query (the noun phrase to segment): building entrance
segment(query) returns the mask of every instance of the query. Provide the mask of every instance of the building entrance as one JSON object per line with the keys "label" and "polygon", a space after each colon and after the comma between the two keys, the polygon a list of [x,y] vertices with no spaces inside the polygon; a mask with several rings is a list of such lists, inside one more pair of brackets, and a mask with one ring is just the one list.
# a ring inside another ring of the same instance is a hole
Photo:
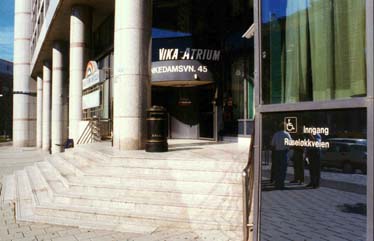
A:
{"label": "building entrance", "polygon": [[168,86],[153,86],[152,91],[152,105],[159,105],[163,106],[167,109],[169,118],[169,138],[176,139],[214,139],[215,135],[215,114],[213,105],[214,95],[214,85],[205,85],[203,86],[191,86],[187,87],[183,86],[174,87]]}

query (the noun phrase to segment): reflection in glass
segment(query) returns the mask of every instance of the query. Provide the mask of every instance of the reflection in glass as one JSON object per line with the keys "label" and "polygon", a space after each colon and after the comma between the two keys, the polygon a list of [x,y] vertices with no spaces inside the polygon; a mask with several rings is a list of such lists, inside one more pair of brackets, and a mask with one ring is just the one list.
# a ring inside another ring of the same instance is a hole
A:
{"label": "reflection in glass", "polygon": [[264,103],[287,103],[317,100],[317,101],[365,96],[366,92],[365,27],[365,0],[262,0],[262,62],[263,70],[262,81]]}
{"label": "reflection in glass", "polygon": [[365,109],[347,109],[347,110],[313,111],[278,113],[265,114],[263,118],[262,139],[262,177],[261,208],[261,240],[366,240],[366,168],[367,162],[366,115]]}

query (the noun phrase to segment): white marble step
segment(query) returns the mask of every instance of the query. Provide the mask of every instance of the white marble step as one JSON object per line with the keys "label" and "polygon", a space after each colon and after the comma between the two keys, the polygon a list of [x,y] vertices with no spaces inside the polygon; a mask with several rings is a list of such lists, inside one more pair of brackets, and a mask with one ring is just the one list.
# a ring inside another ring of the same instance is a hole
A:
{"label": "white marble step", "polygon": [[102,195],[113,192],[118,192],[122,194],[126,193],[126,190],[138,190],[157,191],[178,193],[214,195],[229,196],[241,196],[242,188],[241,184],[215,183],[207,183],[183,181],[161,180],[135,179],[117,178],[117,180],[112,179],[108,180],[106,178],[98,177],[86,176],[82,178],[74,176],[67,176],[69,183],[70,189],[76,192],[89,193],[95,193]]}
{"label": "white marble step", "polygon": [[208,223],[212,220],[218,223],[218,220],[229,220],[230,224],[241,223],[241,210],[232,210],[222,209],[222,207],[213,207],[207,208],[183,206],[173,206],[162,204],[156,205],[152,202],[148,203],[143,199],[143,203],[135,202],[113,202],[108,206],[109,203],[101,202],[98,200],[92,200],[93,207],[89,205],[83,199],[79,206],[74,206],[70,203],[68,204],[50,203],[46,185],[42,178],[36,177],[37,173],[37,169],[34,167],[28,167],[26,169],[31,181],[32,179],[30,191],[32,194],[32,199],[35,204],[34,212],[40,215],[48,216],[53,214],[53,212],[49,212],[50,209],[71,212],[89,212],[93,215],[106,215],[126,217],[151,218],[163,220],[168,220],[173,221],[186,219],[185,222],[195,222],[193,221]]}
{"label": "white marble step", "polygon": [[[60,218],[78,219],[82,221],[82,222],[96,220],[99,222],[106,222],[113,225],[117,224],[118,225],[129,223],[135,225],[144,226],[167,227],[187,228],[202,229],[210,229],[237,230],[241,229],[241,216],[228,212],[220,216],[217,215],[213,216],[205,216],[202,218],[196,218],[192,213],[177,214],[168,213],[161,209],[154,216],[150,215],[151,212],[147,210],[139,211],[138,214],[135,210],[126,212],[123,210],[108,209],[105,213],[103,209],[99,211],[95,208],[76,206],[68,206],[70,207],[53,205],[50,206],[44,205],[36,207],[34,212],[39,216],[44,216]],[[199,214],[200,217],[204,215],[210,215],[206,212]],[[140,210],[141,207],[136,207],[136,210]]]}
{"label": "white marble step", "polygon": [[[111,203],[114,207],[118,206],[120,202],[125,202],[129,203],[133,202],[142,203],[148,203],[151,199],[151,203],[157,205],[165,205],[193,207],[221,208],[237,210],[241,210],[241,195],[221,196],[214,196],[212,192],[205,194],[199,194],[195,191],[191,194],[180,192],[171,192],[170,187],[165,193],[159,189],[154,190],[128,189],[118,190],[114,192],[110,189],[108,193],[105,189],[94,193],[84,192],[80,192],[76,190],[66,190],[62,182],[58,182],[64,177],[56,178],[55,173],[57,171],[52,169],[49,163],[42,162],[38,165],[43,167],[42,168],[43,175],[40,177],[45,177],[44,186],[49,190],[53,189],[56,198],[62,203],[75,203],[84,205],[97,204],[100,206]],[[79,179],[76,181],[82,184],[82,177],[73,176],[73,178]],[[86,175],[83,179],[86,180]],[[67,179],[65,182],[69,183]],[[199,184],[205,186],[205,184]]]}
{"label": "white marble step", "polygon": [[222,161],[218,161],[213,159],[191,160],[187,158],[183,159],[148,159],[150,158],[143,159],[131,157],[125,158],[108,158],[104,159],[96,152],[81,151],[77,151],[73,153],[69,153],[69,157],[73,155],[77,163],[78,164],[82,163],[84,165],[95,164],[95,169],[100,170],[101,168],[108,169],[113,167],[124,168],[130,167],[133,168],[148,168],[152,169],[173,170],[188,170],[217,172],[234,173],[241,173],[244,168],[244,162]]}
{"label": "white marble step", "polygon": [[240,183],[242,180],[242,175],[238,172],[211,171],[191,170],[174,169],[173,167],[160,169],[159,167],[125,167],[119,166],[115,167],[111,166],[97,166],[96,163],[81,163],[67,156],[64,156],[64,161],[72,165],[84,175],[89,176],[100,176],[100,178],[104,179],[106,183],[111,181],[116,182],[118,178],[126,179],[135,178],[144,179],[163,180],[184,181],[199,182]]}
{"label": "white marble step", "polygon": [[[64,190],[68,188],[69,188],[69,182],[66,178],[67,173],[64,172],[55,168],[49,161],[45,161],[43,162],[39,162],[36,164],[42,175],[51,188],[53,186],[58,186],[58,189]],[[68,173],[71,174],[73,173]]]}
{"label": "white marble step", "polygon": [[34,215],[33,214],[33,208],[35,207],[35,203],[33,200],[32,195],[33,197],[32,191],[27,174],[26,170],[15,171],[16,185],[16,203],[15,207],[16,215],[17,220],[22,221],[27,221],[22,218],[27,217]]}
{"label": "white marble step", "polygon": [[200,143],[193,147],[189,147],[185,150],[181,149],[176,150],[172,150],[168,152],[146,152],[143,150],[125,151],[121,151],[108,147],[110,146],[103,145],[103,146],[95,144],[96,145],[79,145],[74,148],[74,152],[86,152],[90,154],[103,161],[110,160],[125,160],[130,158],[141,159],[170,160],[187,160],[201,162],[212,160],[210,161],[231,162],[246,163],[248,159],[248,150],[237,145],[231,146],[232,150],[228,150],[227,145],[209,145],[208,144],[209,148],[201,148]]}
{"label": "white marble step", "polygon": [[48,160],[56,169],[60,169],[59,170],[63,176],[65,175],[69,175],[73,174],[79,176],[81,176],[85,174],[78,168],[70,162],[67,162],[65,159],[63,154],[56,154],[49,157]]}
{"label": "white marble step", "polygon": [[118,203],[119,207],[93,207],[81,206],[65,205],[53,203],[54,204],[41,204],[35,208],[34,212],[40,215],[50,216],[55,216],[54,211],[63,211],[69,213],[75,213],[79,216],[83,214],[87,215],[91,220],[95,220],[97,215],[110,216],[115,220],[121,217],[128,217],[159,220],[160,224],[165,220],[192,223],[202,223],[210,225],[216,225],[223,224],[221,225],[239,226],[242,221],[242,215],[241,211],[223,210],[215,209],[191,208],[171,206],[160,206],[136,203]]}
{"label": "white marble step", "polygon": [[[100,219],[105,220],[110,223],[107,219],[114,220],[122,220],[121,222],[129,218],[126,222],[133,223],[135,219],[141,219],[136,221],[143,225],[146,219],[146,225],[170,225],[181,228],[188,228],[192,222],[194,228],[212,229],[222,226],[229,230],[239,228],[234,224],[241,221],[241,211],[203,209],[199,208],[190,208],[166,206],[161,206],[136,203],[123,203],[117,202],[118,206],[105,204],[100,206],[100,201],[96,200],[92,208],[85,202],[78,206],[71,204],[62,205],[57,202],[51,203],[44,202],[39,204],[39,201],[46,197],[39,197],[44,193],[36,187],[30,186],[33,191],[33,204],[34,202],[33,212],[39,216],[62,218],[68,217],[73,219],[76,218],[87,220],[95,220]],[[112,225],[120,225],[117,223],[112,223]],[[148,222],[150,218],[153,222]],[[64,223],[71,225],[71,223]]]}
{"label": "white marble step", "polygon": [[28,176],[32,192],[33,192],[35,198],[38,198],[37,203],[47,203],[52,201],[53,199],[53,192],[47,182],[44,178],[37,166],[38,165],[33,165],[35,166],[30,166],[25,168],[25,170]]}
{"label": "white marble step", "polygon": [[15,201],[16,199],[16,183],[15,174],[10,174],[12,175],[7,175],[2,178],[1,198],[1,202],[2,204],[11,203]]}
{"label": "white marble step", "polygon": [[[241,197],[227,196],[215,196],[210,194],[206,195],[167,192],[155,191],[133,190],[122,190],[122,192],[111,192],[104,195],[99,195],[99,193],[88,193],[74,192],[65,188],[61,181],[48,173],[50,167],[47,163],[40,163],[37,165],[26,168],[28,174],[30,178],[30,182],[34,185],[33,192],[38,191],[42,192],[42,195],[49,195],[47,196],[51,201],[54,197],[56,203],[72,205],[83,205],[95,207],[118,207],[124,203],[149,203],[154,205],[163,206],[197,207],[213,209],[242,210]],[[42,167],[43,171],[38,170],[40,164]],[[43,164],[47,164],[44,168],[43,169]]]}
{"label": "white marble step", "polygon": [[[44,194],[43,189],[39,189],[42,182],[39,180],[32,183],[31,185],[29,177],[33,177],[34,179],[35,169],[27,167],[26,170],[16,171],[17,191],[16,212],[17,220],[21,221],[38,222],[43,222],[53,224],[75,226],[86,228],[97,228],[109,230],[116,230],[124,232],[141,233],[148,233],[152,232],[157,228],[154,226],[141,225],[143,226],[135,225],[130,222],[117,223],[113,222],[112,223],[107,220],[100,221],[93,218],[96,215],[91,215],[91,219],[78,218],[80,219],[71,218],[72,215],[59,215],[58,211],[55,213],[51,207],[55,206],[55,204],[48,202],[39,202],[42,200],[46,201],[47,196]],[[75,217],[80,216],[80,217],[87,216],[87,214],[81,211],[82,207],[72,209],[75,211],[69,211],[75,213]],[[34,173],[29,176],[27,172]],[[47,211],[48,215],[42,215],[46,213]]]}
{"label": "white marble step", "polygon": [[[112,212],[113,214],[118,214],[122,216],[131,216],[133,215],[138,216],[145,215],[146,218],[150,216],[157,217],[159,214],[162,219],[170,217],[174,219],[180,217],[187,212],[189,218],[198,220],[203,219],[206,217],[213,218],[218,218],[222,216],[227,216],[237,218],[240,222],[241,218],[241,210],[233,210],[223,209],[219,206],[213,206],[209,208],[192,207],[178,203],[174,206],[167,205],[160,203],[156,206],[150,198],[149,202],[146,200],[141,200],[144,202],[112,202],[110,206],[100,205],[100,201],[97,200],[90,203],[95,205],[91,206],[98,213]],[[25,168],[30,178],[34,201],[40,205],[46,205],[50,202],[47,185],[42,178],[37,178],[37,169],[34,167]],[[79,204],[83,208],[89,206],[88,203],[83,202]],[[60,204],[62,206],[70,210],[71,204],[64,205]],[[50,205],[54,206],[57,204],[52,204]],[[109,204],[104,202],[103,204]]]}
{"label": "white marble step", "polygon": [[[30,184],[26,171],[22,171],[18,176],[20,192],[25,197],[21,198],[20,206],[23,204],[29,208],[21,208],[22,211],[21,220],[26,221],[30,220],[24,217],[34,216],[38,216],[38,220],[43,220],[42,217],[49,217],[78,219],[84,222],[94,220],[105,221],[114,225],[120,225],[128,223],[134,224],[134,222],[139,222],[140,226],[165,225],[167,222],[167,226],[172,225],[176,227],[185,228],[191,225],[197,228],[210,229],[212,228],[223,227],[229,230],[238,228],[240,226],[241,216],[241,211],[217,210],[212,210],[197,208],[189,208],[165,206],[159,206],[135,203],[122,203],[120,207],[94,207],[66,205],[44,202],[39,202],[47,197],[39,186],[41,182],[37,181]],[[28,168],[28,171],[35,172],[32,168]],[[71,222],[63,224],[73,225]],[[143,223],[146,219],[146,224]]]}
{"label": "white marble step", "polygon": [[59,193],[55,193],[55,202],[58,203],[68,205],[83,205],[93,207],[119,207],[124,203],[130,203],[149,204],[161,206],[170,206],[189,207],[213,209],[236,210],[242,210],[242,197],[220,196],[195,194],[177,193],[153,191],[133,190],[127,190],[121,195],[117,192],[112,192],[111,194],[101,195],[97,193],[92,194],[69,191],[67,192]]}

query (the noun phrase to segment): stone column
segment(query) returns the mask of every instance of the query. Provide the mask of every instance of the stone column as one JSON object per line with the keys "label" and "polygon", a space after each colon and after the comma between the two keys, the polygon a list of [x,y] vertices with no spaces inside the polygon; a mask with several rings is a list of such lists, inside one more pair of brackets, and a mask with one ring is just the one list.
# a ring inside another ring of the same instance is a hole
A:
{"label": "stone column", "polygon": [[42,120],[43,116],[42,114],[43,98],[43,80],[42,78],[38,76],[37,79],[37,122],[36,135],[37,133],[36,140],[36,147],[38,148],[42,148]]}
{"label": "stone column", "polygon": [[42,149],[46,151],[49,151],[51,146],[51,66],[50,62],[46,61],[45,61],[43,65],[43,110],[42,112],[43,116],[42,145]]}
{"label": "stone column", "polygon": [[31,92],[30,65],[31,53],[30,49],[31,29],[31,1],[27,0],[15,0],[15,10],[14,33],[14,60],[13,89],[14,93],[13,100],[13,145],[17,147],[33,146],[36,143],[32,143],[32,138],[30,134],[31,125],[35,124],[35,118],[30,117],[30,104],[35,93]]}
{"label": "stone column", "polygon": [[64,93],[65,85],[66,72],[65,56],[67,55],[66,50],[62,42],[56,42],[53,44],[52,57],[52,95],[51,128],[51,153],[58,153],[63,151],[64,135],[65,128],[64,127],[64,102],[66,97]]}
{"label": "stone column", "polygon": [[91,8],[84,6],[73,6],[70,18],[70,48],[69,87],[69,138],[73,138],[76,143],[79,137],[79,125],[82,118],[82,81],[84,77],[87,63],[89,60],[89,52],[91,29]]}
{"label": "stone column", "polygon": [[113,140],[114,146],[120,149],[127,150],[143,149],[145,144],[146,134],[146,127],[145,123],[146,111],[150,104],[150,62],[151,38],[152,16],[152,0],[137,1],[129,0],[115,0],[115,29],[114,52],[114,98],[113,109],[114,113]]}

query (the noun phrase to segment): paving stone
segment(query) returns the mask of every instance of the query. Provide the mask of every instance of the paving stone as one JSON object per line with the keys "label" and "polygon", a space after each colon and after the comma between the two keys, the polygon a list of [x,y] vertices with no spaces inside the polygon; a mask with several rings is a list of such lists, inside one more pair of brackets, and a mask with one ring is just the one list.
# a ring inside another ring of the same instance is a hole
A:
{"label": "paving stone", "polygon": [[18,239],[14,239],[11,241],[36,241],[38,240],[34,237],[23,237],[25,238]]}
{"label": "paving stone", "polygon": [[75,238],[80,241],[83,240],[89,239],[93,237],[95,237],[98,235],[93,231],[87,231],[85,232],[79,233],[74,235]]}
{"label": "paving stone", "polygon": [[36,235],[37,240],[40,241],[44,241],[49,240],[60,237],[60,235],[56,232],[54,233],[49,233]]}
{"label": "paving stone", "polygon": [[79,228],[68,228],[70,229],[66,229],[58,231],[58,232],[62,237],[65,236],[78,234],[82,232]]}
{"label": "paving stone", "polygon": [[77,239],[73,236],[63,236],[65,237],[54,238],[51,240],[56,241],[77,241]]}

